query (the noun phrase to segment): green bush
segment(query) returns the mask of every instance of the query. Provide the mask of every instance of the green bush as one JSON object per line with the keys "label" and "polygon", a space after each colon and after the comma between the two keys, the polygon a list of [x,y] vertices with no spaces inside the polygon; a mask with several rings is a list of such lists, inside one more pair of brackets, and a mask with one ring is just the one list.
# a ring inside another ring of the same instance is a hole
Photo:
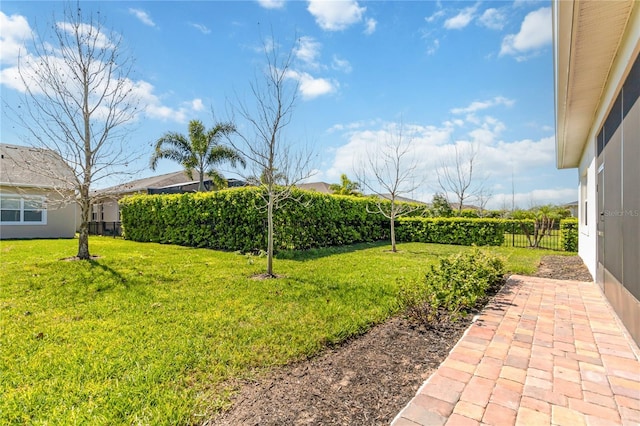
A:
{"label": "green bush", "polygon": [[578,252],[578,218],[566,218],[568,219],[563,219],[560,223],[561,240],[563,249],[570,252]]}
{"label": "green bush", "polygon": [[462,209],[458,215],[458,217],[471,218],[479,218],[478,210],[474,209]]}
{"label": "green bush", "polygon": [[423,280],[416,283],[401,283],[399,298],[409,317],[427,325],[433,325],[446,321],[455,320],[464,315],[485,295],[488,288],[502,281],[504,270],[503,262],[499,258],[484,253],[476,248],[472,253],[457,254],[440,260],[438,265],[430,267]]}
{"label": "green bush", "polygon": [[[120,202],[124,234],[127,239],[144,242],[155,242],[247,252],[266,250],[266,205],[259,188],[235,188],[215,192],[191,193],[171,195],[141,195],[123,198]],[[309,191],[293,190],[292,197],[284,202],[274,214],[276,249],[296,250],[383,240],[389,238],[389,224],[385,217],[368,212],[374,211],[379,200],[366,197],[328,195]]]}
{"label": "green bush", "polygon": [[451,218],[400,218],[396,227],[396,236],[398,241],[405,242],[418,242],[463,245],[490,245],[499,246],[503,244],[505,229],[504,221],[497,219]]}

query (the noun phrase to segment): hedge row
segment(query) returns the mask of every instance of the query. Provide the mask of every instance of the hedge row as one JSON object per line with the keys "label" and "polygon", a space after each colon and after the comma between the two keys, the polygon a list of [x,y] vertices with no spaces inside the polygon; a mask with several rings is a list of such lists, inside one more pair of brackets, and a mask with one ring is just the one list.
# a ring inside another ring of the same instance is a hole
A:
{"label": "hedge row", "polygon": [[[167,195],[143,195],[127,197],[119,201],[125,238],[137,241],[146,241],[247,252],[266,249],[266,204],[258,188],[239,188],[214,192]],[[306,249],[314,247],[333,246],[389,239],[388,220],[381,215],[370,214],[376,207],[377,200],[370,198],[343,196],[334,196],[295,189],[290,200],[274,213],[275,243],[277,249]]]}
{"label": "hedge row", "polygon": [[487,219],[465,218],[455,217],[457,218],[399,218],[396,230],[397,241],[410,242],[418,242],[463,245],[491,245],[498,246],[503,244],[504,240],[506,222],[501,219]]}
{"label": "hedge row", "polygon": [[[248,252],[266,249],[266,207],[260,188],[236,188],[215,192],[193,193],[166,195],[141,195],[123,198],[120,203],[125,238],[137,241],[167,243],[189,246]],[[279,250],[305,249],[328,246],[336,246],[389,239],[389,222],[383,215],[371,213],[377,210],[378,199],[369,197],[338,196],[294,189],[291,198],[274,213],[275,235],[275,247]],[[397,240],[403,242],[421,242],[466,245],[501,245],[512,221],[500,219],[403,217],[397,220],[396,229]],[[575,251],[577,247],[577,230],[569,225],[562,233],[565,250]],[[415,216],[422,214],[423,210],[416,210]]]}

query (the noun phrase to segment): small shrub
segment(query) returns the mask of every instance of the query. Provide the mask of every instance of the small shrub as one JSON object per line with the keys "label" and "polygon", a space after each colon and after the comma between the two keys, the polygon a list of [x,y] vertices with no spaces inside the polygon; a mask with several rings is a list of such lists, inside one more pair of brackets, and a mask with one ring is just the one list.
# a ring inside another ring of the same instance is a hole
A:
{"label": "small shrub", "polygon": [[502,260],[475,249],[472,253],[457,254],[440,260],[438,265],[430,267],[423,280],[412,283],[401,283],[400,300],[409,317],[426,325],[434,325],[448,320],[453,321],[466,314],[484,296],[489,287],[500,282],[504,273],[504,266]]}
{"label": "small shrub", "polygon": [[565,251],[574,252],[578,252],[578,222],[577,218],[569,218],[563,219],[560,223],[560,227],[562,246]]}

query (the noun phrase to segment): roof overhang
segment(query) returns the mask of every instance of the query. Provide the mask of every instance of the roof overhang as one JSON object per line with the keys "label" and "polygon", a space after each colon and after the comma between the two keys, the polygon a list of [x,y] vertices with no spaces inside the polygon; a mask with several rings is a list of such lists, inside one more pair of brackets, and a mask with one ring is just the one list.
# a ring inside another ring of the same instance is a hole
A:
{"label": "roof overhang", "polygon": [[558,168],[573,168],[578,166],[592,127],[609,81],[619,48],[628,26],[632,12],[639,7],[634,0],[599,1],[595,0],[556,0],[553,4],[554,70],[556,119],[556,159]]}

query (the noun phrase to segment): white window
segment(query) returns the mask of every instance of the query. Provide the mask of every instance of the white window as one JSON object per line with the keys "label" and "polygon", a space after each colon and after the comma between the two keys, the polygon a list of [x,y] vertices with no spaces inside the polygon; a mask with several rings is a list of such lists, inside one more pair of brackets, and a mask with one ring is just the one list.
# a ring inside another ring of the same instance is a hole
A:
{"label": "white window", "polygon": [[4,225],[29,225],[46,224],[46,213],[45,198],[36,196],[24,197],[16,195],[3,195],[0,195],[0,222]]}

